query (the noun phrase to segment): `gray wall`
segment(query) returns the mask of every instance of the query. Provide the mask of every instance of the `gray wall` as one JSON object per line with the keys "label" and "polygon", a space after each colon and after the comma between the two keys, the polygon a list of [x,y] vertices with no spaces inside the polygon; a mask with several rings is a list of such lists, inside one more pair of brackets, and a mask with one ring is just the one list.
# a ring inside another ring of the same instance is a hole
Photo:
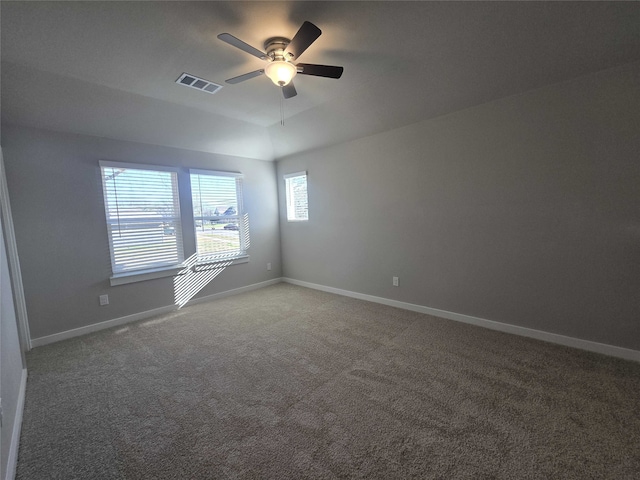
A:
{"label": "gray wall", "polygon": [[[8,184],[32,339],[174,304],[173,281],[171,277],[112,287],[109,283],[111,267],[98,161],[107,160],[243,172],[244,176],[244,204],[249,216],[251,242],[249,263],[230,266],[199,293],[199,297],[221,292],[280,277],[281,271],[277,191],[274,163],[264,161],[128,142],[7,125],[2,125],[2,139]],[[99,307],[98,295],[108,293],[111,305]],[[272,262],[272,271],[266,270],[266,262]],[[183,215],[183,220],[188,223],[190,215]]]}
{"label": "gray wall", "polygon": [[[283,270],[286,277],[622,347],[640,349],[640,65],[635,63],[373,136],[279,160],[278,164]],[[286,223],[282,174],[308,170],[310,213],[309,223]],[[392,287],[392,276],[399,276],[400,287]]]}
{"label": "gray wall", "polygon": [[[16,414],[19,407],[18,402],[23,369],[22,356],[18,339],[17,326],[6,252],[2,225],[0,221],[0,343],[0,391],[2,399],[3,413],[3,422],[0,435],[0,478],[5,479],[7,471],[12,435],[16,425]],[[17,444],[13,447],[17,448]]]}

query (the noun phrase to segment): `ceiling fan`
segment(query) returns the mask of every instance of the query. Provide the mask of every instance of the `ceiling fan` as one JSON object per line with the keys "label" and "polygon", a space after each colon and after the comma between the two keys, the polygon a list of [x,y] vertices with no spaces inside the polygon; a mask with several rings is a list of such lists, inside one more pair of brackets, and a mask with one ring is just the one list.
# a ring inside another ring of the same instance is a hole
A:
{"label": "ceiling fan", "polygon": [[310,22],[305,21],[292,39],[281,37],[274,37],[267,39],[264,43],[264,52],[227,33],[218,34],[219,39],[269,63],[264,68],[228,79],[226,83],[235,84],[266,74],[274,83],[282,88],[283,95],[286,99],[296,96],[297,92],[293,83],[293,78],[296,74],[309,75],[338,79],[343,73],[343,67],[312,64],[294,63],[302,54],[322,33],[320,29]]}

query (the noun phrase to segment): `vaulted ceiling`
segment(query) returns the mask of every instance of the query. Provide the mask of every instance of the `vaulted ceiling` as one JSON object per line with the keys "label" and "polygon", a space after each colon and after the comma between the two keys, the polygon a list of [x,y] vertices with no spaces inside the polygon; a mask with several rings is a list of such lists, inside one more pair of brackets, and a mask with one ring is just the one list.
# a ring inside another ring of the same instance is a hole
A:
{"label": "vaulted ceiling", "polygon": [[[2,122],[269,160],[391,129],[640,59],[640,6],[639,2],[304,2],[221,2],[3,1],[1,6]],[[225,84],[225,79],[264,67],[260,60],[216,39],[219,33],[227,32],[261,49],[265,38],[276,36],[292,37],[305,19],[317,25],[324,34],[302,55],[301,62],[344,66],[344,75],[338,80],[307,76],[296,77],[297,96],[283,101],[281,91],[264,76],[235,85]],[[174,83],[184,71],[225,86],[213,96]]]}

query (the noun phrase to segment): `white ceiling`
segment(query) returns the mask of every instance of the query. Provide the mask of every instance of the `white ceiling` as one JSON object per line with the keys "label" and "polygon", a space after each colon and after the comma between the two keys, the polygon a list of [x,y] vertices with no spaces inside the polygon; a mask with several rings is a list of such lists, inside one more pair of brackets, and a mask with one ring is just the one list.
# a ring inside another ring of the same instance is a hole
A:
{"label": "white ceiling", "polygon": [[[121,2],[117,1],[61,2],[1,2],[2,122],[269,160],[391,129],[621,64],[640,60],[640,3],[636,2],[241,2]],[[285,126],[280,125],[281,91],[263,76],[235,85],[224,84],[225,79],[263,67],[263,62],[215,38],[225,31],[258,48],[270,36],[292,37],[305,19],[320,27],[324,34],[302,55],[301,62],[345,66],[344,75],[338,80],[299,75],[295,80],[298,96],[284,101]],[[213,96],[173,83],[184,71],[225,86]]]}

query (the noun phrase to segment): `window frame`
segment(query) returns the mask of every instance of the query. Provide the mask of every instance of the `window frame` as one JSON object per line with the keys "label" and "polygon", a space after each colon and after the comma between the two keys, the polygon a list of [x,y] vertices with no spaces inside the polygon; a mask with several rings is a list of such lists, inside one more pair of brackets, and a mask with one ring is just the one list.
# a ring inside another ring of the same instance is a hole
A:
{"label": "window frame", "polygon": [[[309,220],[308,182],[308,175],[307,171],[302,171],[298,172],[282,175],[285,183],[285,203],[287,222],[295,223],[302,222],[308,222]],[[295,199],[296,197],[293,190],[293,186],[290,181],[294,178],[298,178],[299,177],[305,177],[306,211],[306,218],[299,218],[295,217]],[[289,216],[292,211],[294,216]]]}
{"label": "window frame", "polygon": [[[112,276],[110,278],[111,286],[174,275],[182,268],[185,258],[183,232],[184,226],[182,220],[182,204],[180,192],[180,173],[178,168],[161,165],[99,160],[99,168],[105,217],[105,225],[107,229],[107,238],[109,245]],[[104,170],[109,168],[139,170],[147,170],[157,172],[167,172],[172,174],[172,198],[175,210],[170,220],[175,224],[176,244],[176,263],[130,269],[126,270],[119,268],[115,255],[107,189]]]}
{"label": "window frame", "polygon": [[[234,264],[248,262],[248,255],[247,251],[249,247],[248,236],[248,224],[244,207],[243,189],[244,175],[239,172],[234,172],[217,170],[199,169],[188,169],[189,181],[191,188],[192,211],[195,245],[195,251],[197,259],[197,265],[210,264],[232,260]],[[215,253],[202,253],[198,251],[197,222],[199,220],[203,222],[203,226],[205,220],[221,220],[225,219],[225,215],[202,215],[196,216],[195,207],[193,203],[194,195],[194,186],[192,182],[192,175],[200,175],[205,176],[235,178],[235,189],[237,212],[231,218],[237,220],[239,231],[239,247],[237,251],[231,251]]]}
{"label": "window frame", "polygon": [[[103,220],[107,231],[111,268],[110,285],[114,286],[179,275],[188,270],[199,271],[217,267],[222,264],[228,266],[249,262],[250,233],[248,215],[245,209],[243,190],[244,175],[240,172],[234,172],[210,169],[202,169],[141,163],[106,160],[98,160],[99,183],[102,189],[102,200],[105,216]],[[105,187],[105,176],[102,168],[123,168],[170,172],[174,174],[174,203],[177,207],[178,214],[176,228],[176,234],[180,236],[178,247],[179,263],[170,265],[122,271],[116,271],[114,260],[112,238],[109,224],[110,220]],[[191,173],[219,176],[231,176],[240,180],[236,185],[237,214],[233,218],[238,221],[241,249],[229,255],[204,255],[198,259],[197,248],[196,217],[193,207],[193,194],[191,180]],[[190,221],[193,230],[190,234]]]}

